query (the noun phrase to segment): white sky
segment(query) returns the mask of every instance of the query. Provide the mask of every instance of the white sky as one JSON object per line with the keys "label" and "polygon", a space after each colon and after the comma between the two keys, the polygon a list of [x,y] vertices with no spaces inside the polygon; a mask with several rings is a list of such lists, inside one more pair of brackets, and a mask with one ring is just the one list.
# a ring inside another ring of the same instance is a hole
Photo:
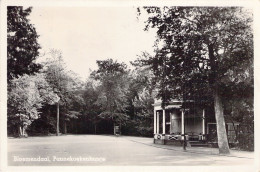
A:
{"label": "white sky", "polygon": [[39,35],[39,42],[42,47],[42,51],[48,52],[50,48],[58,49],[62,51],[65,62],[68,68],[78,74],[84,81],[89,75],[89,68],[93,70],[97,69],[96,60],[103,60],[108,58],[112,58],[130,65],[129,62],[135,60],[142,51],[153,53],[153,45],[155,38],[155,32],[154,30],[147,32],[143,30],[145,25],[143,19],[137,19],[136,8],[132,7],[33,7],[30,17],[32,23],[34,24]]}

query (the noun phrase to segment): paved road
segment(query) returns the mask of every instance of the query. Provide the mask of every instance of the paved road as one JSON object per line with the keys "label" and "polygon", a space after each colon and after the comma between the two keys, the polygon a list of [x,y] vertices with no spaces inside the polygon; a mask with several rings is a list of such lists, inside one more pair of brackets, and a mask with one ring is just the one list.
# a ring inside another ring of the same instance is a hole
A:
{"label": "paved road", "polygon": [[202,154],[198,154],[190,152],[182,152],[179,147],[174,150],[157,147],[154,147],[150,138],[126,137],[105,136],[97,135],[68,135],[58,137],[54,136],[44,137],[33,137],[17,139],[12,138],[8,139],[8,159],[9,165],[14,166],[20,165],[27,166],[41,165],[43,166],[48,165],[52,166],[73,165],[132,165],[150,165],[163,166],[168,165],[172,166],[179,165],[183,166],[194,165],[248,165],[253,164],[253,159],[251,158],[226,157],[214,155]]}

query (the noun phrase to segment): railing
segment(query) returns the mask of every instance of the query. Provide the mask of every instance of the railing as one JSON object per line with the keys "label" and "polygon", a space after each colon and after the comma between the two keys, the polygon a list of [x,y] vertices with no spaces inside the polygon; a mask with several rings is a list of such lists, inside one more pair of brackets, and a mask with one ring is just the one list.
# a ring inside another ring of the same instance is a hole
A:
{"label": "railing", "polygon": [[[171,134],[165,134],[167,135],[160,134],[156,134],[154,135],[154,139],[158,139],[173,140],[183,140],[184,137],[183,134],[179,133],[173,133]],[[189,132],[187,133],[185,133],[186,140],[189,141],[201,141],[206,139],[206,135],[199,134],[192,132],[194,133]]]}

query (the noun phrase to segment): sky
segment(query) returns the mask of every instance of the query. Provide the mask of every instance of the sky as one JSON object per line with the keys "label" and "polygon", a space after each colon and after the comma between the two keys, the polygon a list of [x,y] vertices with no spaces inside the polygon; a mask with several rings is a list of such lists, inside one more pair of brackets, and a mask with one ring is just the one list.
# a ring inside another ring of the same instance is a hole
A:
{"label": "sky", "polygon": [[[96,60],[103,60],[110,58],[117,60],[119,62],[124,62],[129,65],[130,65],[129,61],[134,61],[144,50],[152,54],[153,54],[153,46],[155,38],[155,30],[145,31],[143,30],[145,26],[145,16],[137,19],[137,11],[135,7],[129,7],[33,7],[30,17],[31,22],[35,27],[37,32],[40,36],[38,41],[42,48],[41,52],[46,53],[51,49],[56,49],[62,51],[63,57],[68,69],[73,71],[78,74],[84,81],[89,75],[91,70],[97,69]],[[40,60],[45,59],[44,55]]]}

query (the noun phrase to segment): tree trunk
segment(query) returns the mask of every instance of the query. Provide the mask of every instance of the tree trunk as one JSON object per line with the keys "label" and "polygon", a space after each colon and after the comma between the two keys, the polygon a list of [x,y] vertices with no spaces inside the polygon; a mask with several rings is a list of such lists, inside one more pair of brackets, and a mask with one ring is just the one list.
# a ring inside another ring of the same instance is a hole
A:
{"label": "tree trunk", "polygon": [[25,135],[25,129],[23,123],[21,123],[23,124],[19,126],[19,135],[20,137],[24,137]]}
{"label": "tree trunk", "polygon": [[215,115],[217,131],[218,142],[219,152],[221,154],[230,154],[229,149],[225,124],[223,109],[223,106],[220,93],[219,94],[218,77],[218,65],[216,62],[216,58],[214,54],[214,48],[215,40],[213,43],[209,43],[208,45],[209,55],[209,59],[212,72],[211,73],[209,76],[209,81],[214,90],[214,103]]}
{"label": "tree trunk", "polygon": [[21,114],[19,114],[19,119],[18,132],[18,137],[22,137],[22,127],[21,122],[22,124],[21,118]]}
{"label": "tree trunk", "polygon": [[24,138],[25,133],[24,135],[24,126],[22,124],[22,135]]}
{"label": "tree trunk", "polygon": [[115,131],[115,123],[113,121],[113,126],[114,136],[116,134]]}
{"label": "tree trunk", "polygon": [[20,125],[18,128],[18,136],[21,137],[22,137],[22,127]]}
{"label": "tree trunk", "polygon": [[78,134],[78,126],[76,120],[72,120],[74,121],[75,131],[76,129],[76,134]]}
{"label": "tree trunk", "polygon": [[48,107],[47,116],[47,125],[48,123],[47,128],[47,135],[49,135],[50,131],[49,133],[50,129],[50,107]]}
{"label": "tree trunk", "polygon": [[65,113],[62,115],[62,117],[63,129],[62,127],[63,134],[66,134],[66,126]]}
{"label": "tree trunk", "polygon": [[95,134],[98,134],[96,132],[96,128],[97,124],[95,124]]}
{"label": "tree trunk", "polygon": [[237,140],[238,138],[238,128],[236,127],[235,126],[233,118],[233,114],[235,113],[233,109],[233,103],[231,103],[231,107],[232,113],[231,111],[232,115],[231,118],[233,127],[235,132],[235,141],[239,141]]}
{"label": "tree trunk", "polygon": [[120,130],[120,136],[121,134],[121,122],[120,120],[119,132]]}
{"label": "tree trunk", "polygon": [[222,154],[230,154],[228,142],[227,137],[225,122],[224,117],[223,110],[223,106],[222,102],[221,97],[219,94],[217,87],[215,90],[214,99],[215,116],[216,120],[217,132],[218,139],[219,153]]}
{"label": "tree trunk", "polygon": [[57,119],[56,132],[56,136],[59,136],[59,101],[57,104]]}
{"label": "tree trunk", "polygon": [[67,134],[67,124],[65,119],[64,122],[64,134]]}

